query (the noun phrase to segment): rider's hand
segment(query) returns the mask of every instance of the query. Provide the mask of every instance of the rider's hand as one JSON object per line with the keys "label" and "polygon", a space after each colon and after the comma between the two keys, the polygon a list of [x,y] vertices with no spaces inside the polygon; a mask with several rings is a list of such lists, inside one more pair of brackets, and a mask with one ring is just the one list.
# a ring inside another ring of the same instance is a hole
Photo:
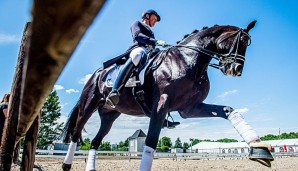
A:
{"label": "rider's hand", "polygon": [[167,43],[165,41],[161,40],[157,40],[156,42],[156,46],[160,46],[165,47],[167,46]]}

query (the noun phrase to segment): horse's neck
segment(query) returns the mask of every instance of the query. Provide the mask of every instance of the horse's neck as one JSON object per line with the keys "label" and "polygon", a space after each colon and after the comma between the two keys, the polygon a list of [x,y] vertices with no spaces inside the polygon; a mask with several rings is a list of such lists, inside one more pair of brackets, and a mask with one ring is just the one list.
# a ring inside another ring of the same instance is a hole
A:
{"label": "horse's neck", "polygon": [[[180,51],[181,55],[181,61],[182,59],[190,70],[194,71],[195,76],[196,78],[200,78],[202,74],[204,74],[211,60],[211,57],[207,55],[192,49],[188,48],[182,47]],[[191,41],[182,45],[187,46],[194,46],[207,47],[211,47],[211,41],[206,42],[200,41],[202,42],[195,41]]]}

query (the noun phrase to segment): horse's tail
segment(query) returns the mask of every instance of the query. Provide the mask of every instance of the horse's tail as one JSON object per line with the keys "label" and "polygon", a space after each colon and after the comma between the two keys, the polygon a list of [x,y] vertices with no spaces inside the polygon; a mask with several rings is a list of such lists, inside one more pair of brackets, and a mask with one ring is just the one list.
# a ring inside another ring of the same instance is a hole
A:
{"label": "horse's tail", "polygon": [[60,137],[60,141],[61,139],[64,143],[68,143],[70,142],[70,138],[73,133],[74,128],[75,128],[78,115],[79,111],[79,106],[78,108],[79,102],[80,101],[78,101],[73,109],[69,115],[67,120],[65,124],[61,134]]}

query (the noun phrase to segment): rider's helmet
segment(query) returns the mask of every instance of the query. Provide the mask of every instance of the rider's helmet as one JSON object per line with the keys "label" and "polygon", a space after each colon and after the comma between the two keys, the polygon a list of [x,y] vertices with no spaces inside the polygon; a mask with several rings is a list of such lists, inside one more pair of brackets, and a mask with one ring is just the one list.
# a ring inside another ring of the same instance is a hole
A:
{"label": "rider's helmet", "polygon": [[158,23],[159,22],[161,18],[160,17],[156,11],[151,9],[149,9],[145,11],[142,13],[142,19],[145,19],[143,18],[147,19],[149,18],[147,18],[146,18],[146,14],[149,14],[149,17],[153,14],[156,15],[157,19]]}

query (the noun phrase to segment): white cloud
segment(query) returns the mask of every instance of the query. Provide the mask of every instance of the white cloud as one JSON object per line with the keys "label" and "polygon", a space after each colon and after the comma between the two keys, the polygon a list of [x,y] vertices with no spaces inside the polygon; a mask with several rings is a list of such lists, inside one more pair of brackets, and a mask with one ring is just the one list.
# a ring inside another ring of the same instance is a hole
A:
{"label": "white cloud", "polygon": [[70,94],[73,93],[78,93],[80,91],[78,90],[73,89],[69,89],[65,91],[67,92],[66,93]]}
{"label": "white cloud", "polygon": [[54,90],[58,91],[63,89],[65,88],[61,85],[54,85]]}
{"label": "white cloud", "polygon": [[22,41],[21,40],[18,36],[15,35],[3,34],[0,33],[0,43],[14,43]]}
{"label": "white cloud", "polygon": [[93,74],[88,74],[86,75],[82,78],[79,80],[79,84],[86,84],[88,80],[89,80],[92,75]]}
{"label": "white cloud", "polygon": [[222,94],[216,97],[219,98],[225,98],[226,96],[234,94],[238,92],[238,90],[234,89],[236,90],[233,90],[225,92]]}

